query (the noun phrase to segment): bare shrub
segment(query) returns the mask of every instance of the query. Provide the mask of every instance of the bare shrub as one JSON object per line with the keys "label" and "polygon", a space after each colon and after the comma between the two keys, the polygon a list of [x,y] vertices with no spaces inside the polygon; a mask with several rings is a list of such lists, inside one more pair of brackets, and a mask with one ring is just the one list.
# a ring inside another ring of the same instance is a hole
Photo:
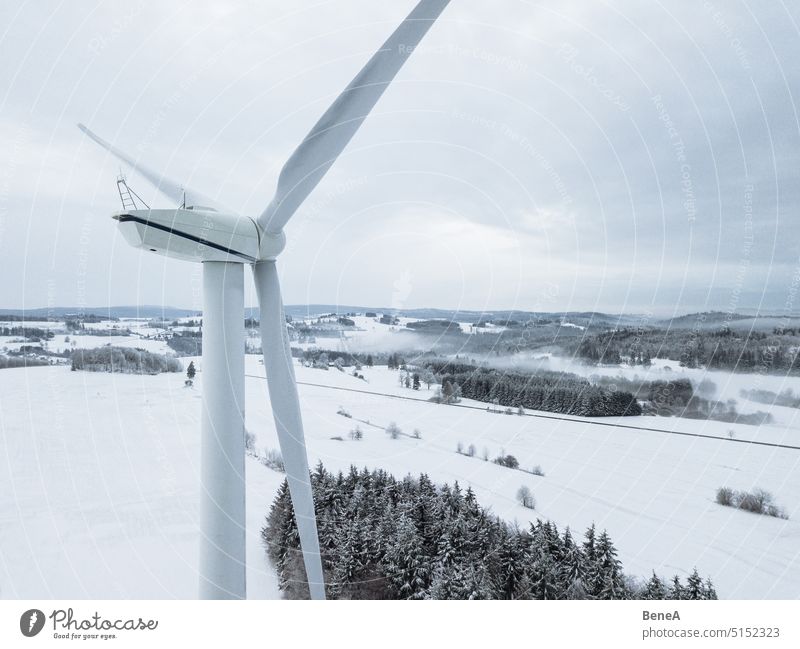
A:
{"label": "bare shrub", "polygon": [[788,519],[788,515],[783,508],[770,504],[764,513],[769,516],[784,519]]}
{"label": "bare shrub", "polygon": [[766,513],[769,506],[773,504],[773,495],[762,489],[757,488],[750,492],[740,492],[737,494],[738,498],[738,508],[757,513]]}
{"label": "bare shrub", "polygon": [[494,460],[495,463],[502,466],[513,469],[519,469],[519,463],[516,457],[512,455],[508,454],[509,455],[502,455],[498,457]]}
{"label": "bare shrub", "polygon": [[395,422],[391,422],[387,428],[386,427],[386,432],[390,435],[391,439],[398,439],[402,432],[402,431],[399,427]]}
{"label": "bare shrub", "polygon": [[721,487],[717,490],[716,497],[716,502],[721,505],[728,506],[733,506],[733,500],[734,492],[732,489],[725,487]]}
{"label": "bare shrub", "polygon": [[754,513],[780,518],[789,519],[785,510],[774,503],[774,496],[769,492],[760,488],[754,488],[751,492],[743,491],[735,491],[726,487],[720,487],[717,491],[716,498],[716,502],[721,505],[733,507]]}
{"label": "bare shrub", "polygon": [[355,441],[359,441],[363,439],[363,433],[360,427],[356,426],[355,428],[350,431],[349,435],[351,439]]}
{"label": "bare shrub", "polygon": [[274,470],[285,473],[285,465],[280,451],[273,449],[267,448],[265,455],[261,460],[264,465]]}
{"label": "bare shrub", "polygon": [[535,509],[536,504],[534,496],[528,486],[522,485],[518,490],[516,495],[517,499],[522,506],[531,509]]}
{"label": "bare shrub", "polygon": [[475,457],[476,453],[476,447],[472,444],[470,444],[467,449],[467,455],[470,457]]}

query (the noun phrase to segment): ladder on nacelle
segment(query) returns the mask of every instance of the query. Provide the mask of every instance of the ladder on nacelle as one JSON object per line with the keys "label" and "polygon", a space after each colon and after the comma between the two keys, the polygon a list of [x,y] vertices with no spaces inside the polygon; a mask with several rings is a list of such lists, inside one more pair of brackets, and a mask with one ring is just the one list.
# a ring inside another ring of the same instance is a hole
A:
{"label": "ladder on nacelle", "polygon": [[127,184],[125,176],[120,172],[117,179],[117,186],[123,210],[138,210],[137,199],[143,205],[145,209],[149,209],[149,207]]}

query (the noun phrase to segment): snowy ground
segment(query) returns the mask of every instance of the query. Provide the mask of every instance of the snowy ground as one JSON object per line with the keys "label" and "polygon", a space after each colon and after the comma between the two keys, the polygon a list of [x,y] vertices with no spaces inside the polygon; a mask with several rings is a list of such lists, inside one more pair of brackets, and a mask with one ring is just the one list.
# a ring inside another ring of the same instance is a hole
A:
{"label": "snowy ground", "polygon": [[[721,440],[696,438],[594,425],[578,418],[567,421],[512,416],[465,409],[301,385],[311,455],[328,466],[344,468],[352,463],[384,468],[397,475],[426,471],[436,480],[472,485],[480,501],[504,518],[522,523],[540,516],[581,531],[593,521],[609,530],[630,573],[647,576],[652,568],[667,575],[697,568],[715,579],[723,598],[800,598],[800,451],[748,445],[727,440],[728,431],[733,430],[737,438],[800,443],[800,421],[794,419],[785,426],[760,427],[671,418],[623,418],[620,423],[709,434]],[[791,516],[787,522],[718,506],[714,501],[715,490],[723,484],[740,490],[758,486],[772,491]],[[298,368],[298,381],[422,397],[428,394],[398,387],[397,374],[381,368],[365,371],[369,384],[338,372]],[[524,468],[540,464],[547,476],[540,478],[454,453],[457,443],[474,444],[480,457],[485,446],[492,458],[503,450],[516,456]],[[360,442],[350,441],[346,433],[357,423],[335,413],[341,405],[354,417],[383,426],[394,420],[407,434],[418,428],[423,438],[390,440],[382,430],[361,424],[366,437]],[[248,421],[264,421],[267,414],[256,379],[248,381]],[[536,513],[519,506],[513,497],[521,484],[530,485],[537,499]],[[485,404],[466,401],[462,403],[485,408]],[[344,437],[344,443],[329,439],[334,436]],[[252,431],[272,430],[266,426]]]}
{"label": "snowy ground", "polygon": [[[48,329],[54,333],[53,338],[36,344],[18,336],[0,336],[0,354],[4,351],[16,351],[23,345],[44,345],[48,351],[56,353],[78,349],[89,349],[108,345],[138,348],[151,352],[164,354],[173,352],[166,343],[166,337],[170,332],[162,328],[152,327],[148,319],[127,318],[118,320],[109,320],[86,324],[86,333],[69,331],[63,321],[27,321],[23,322],[13,321],[0,321],[0,326]],[[112,331],[120,330],[120,335],[92,335],[91,330],[100,331]],[[179,326],[171,329],[175,331],[197,330],[191,327]],[[130,331],[131,335],[123,332]]]}
{"label": "snowy ground", "polygon": [[[137,376],[70,372],[66,366],[3,370],[0,376],[0,558],[0,596],[7,598],[195,598],[197,575],[199,432],[199,391],[183,388],[183,375]],[[279,597],[274,572],[266,565],[258,534],[270,502],[283,477],[248,459],[247,465],[249,592],[253,598]]]}
{"label": "snowy ground", "polygon": [[0,319],[0,327],[26,327],[44,329],[60,329],[64,327],[63,321],[51,321],[45,320],[41,321],[33,320],[20,321],[14,320],[4,320]]}
{"label": "snowy ground", "polygon": [[[652,568],[667,576],[697,569],[713,578],[722,598],[800,598],[800,451],[730,442],[726,434],[733,429],[737,438],[800,444],[800,411],[783,408],[781,425],[759,427],[667,418],[625,418],[621,423],[704,433],[721,439],[704,439],[589,424],[576,417],[567,421],[486,413],[485,404],[463,401],[477,409],[442,406],[424,401],[432,392],[400,388],[397,373],[383,368],[363,369],[367,382],[340,372],[297,368],[311,460],[335,469],[354,465],[383,468],[398,476],[426,471],[434,480],[472,486],[481,502],[503,518],[523,524],[540,516],[581,531],[592,522],[609,530],[629,573],[647,576]],[[0,596],[7,598],[194,597],[196,586],[200,387],[203,367],[194,388],[183,388],[183,375],[134,376],[70,372],[68,366],[0,370]],[[278,597],[276,577],[264,558],[258,532],[282,476],[248,458],[248,594],[254,598]],[[260,359],[247,356],[247,428],[257,435],[259,449],[277,447]],[[770,490],[790,515],[788,522],[716,506],[713,493],[721,484],[744,490],[757,486]],[[547,476],[538,477],[480,460],[484,447],[491,458],[502,452],[514,454],[524,468],[540,464]],[[524,483],[535,492],[537,511],[526,510],[515,502],[515,492]],[[394,441],[381,429],[394,420],[408,435],[418,428],[423,439],[403,436]],[[455,453],[457,443],[476,446],[478,458]],[[352,442],[347,433],[360,424],[365,439]],[[397,395],[417,400],[346,391],[342,388]],[[335,414],[342,405],[354,418]]]}
{"label": "snowy ground", "polygon": [[[174,353],[164,340],[142,338],[138,336],[105,336],[65,334],[55,334],[53,338],[47,341],[47,350],[56,353],[78,349],[91,349],[108,345],[119,347],[126,347],[137,348],[160,354]],[[39,345],[42,343],[33,343],[22,341],[18,338],[8,337],[0,337],[0,353],[4,350],[18,350],[23,345]]]}

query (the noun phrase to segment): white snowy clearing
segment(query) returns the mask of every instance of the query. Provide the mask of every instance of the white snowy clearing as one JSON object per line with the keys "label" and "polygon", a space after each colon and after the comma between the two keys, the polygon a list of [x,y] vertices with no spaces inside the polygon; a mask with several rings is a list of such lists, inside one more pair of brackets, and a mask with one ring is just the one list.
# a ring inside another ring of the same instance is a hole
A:
{"label": "white snowy clearing", "polygon": [[[681,430],[720,438],[708,439],[590,424],[614,420],[552,419],[488,413],[485,404],[463,400],[464,408],[428,403],[433,391],[400,388],[397,373],[384,368],[363,368],[366,382],[334,369],[327,371],[297,367],[311,464],[321,460],[330,469],[346,469],[351,464],[384,469],[397,476],[427,472],[433,480],[472,486],[480,502],[505,519],[523,524],[540,516],[581,533],[593,522],[609,531],[629,574],[648,577],[652,569],[665,576],[685,575],[694,568],[713,579],[720,598],[800,598],[800,454],[798,450],[746,444],[726,438],[732,429],[736,438],[800,445],[800,411],[783,410],[780,425],[760,427],[668,418],[623,418],[625,425]],[[149,376],[72,372],[65,366],[0,370],[0,596],[7,598],[191,598],[196,596],[199,475],[199,424],[202,366],[197,358],[198,373],[194,388],[185,388],[183,374]],[[246,464],[248,509],[248,597],[280,598],[275,573],[265,559],[259,536],[264,517],[283,477],[249,457]],[[258,451],[277,446],[262,367],[257,356],[247,356],[247,429],[256,435]],[[723,507],[714,502],[716,489],[724,484],[736,489],[767,488],[791,518],[783,520]],[[490,459],[503,452],[515,455],[523,468],[540,464],[546,475],[539,477],[481,460],[485,448]],[[525,484],[534,491],[538,507],[534,512],[517,505],[515,492]],[[407,434],[393,440],[381,429],[393,421]],[[455,453],[457,443],[476,446],[476,458]],[[347,433],[358,424],[365,438],[353,442]],[[353,418],[336,414],[341,405]]]}

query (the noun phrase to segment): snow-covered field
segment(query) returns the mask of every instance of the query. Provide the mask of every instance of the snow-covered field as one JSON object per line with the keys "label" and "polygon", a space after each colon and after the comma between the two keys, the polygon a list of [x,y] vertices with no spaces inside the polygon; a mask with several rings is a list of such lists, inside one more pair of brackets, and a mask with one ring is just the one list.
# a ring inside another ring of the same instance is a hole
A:
{"label": "snow-covered field", "polygon": [[[787,411],[778,425],[761,427],[665,418],[626,418],[620,423],[697,432],[721,438],[707,439],[596,425],[577,418],[559,420],[486,413],[485,405],[463,401],[476,409],[437,405],[424,400],[433,392],[400,388],[396,371],[364,367],[366,382],[335,370],[326,371],[297,367],[311,462],[321,460],[331,469],[359,466],[381,467],[396,475],[426,472],[436,481],[472,486],[480,502],[503,518],[523,524],[540,516],[582,532],[591,522],[609,530],[629,573],[647,577],[652,569],[666,576],[698,569],[713,579],[721,598],[800,598],[800,451],[739,443],[726,439],[730,429],[739,438],[800,443],[800,423]],[[184,388],[182,375],[135,376],[71,372],[63,366],[0,370],[0,594],[4,598],[194,597],[196,586],[200,389],[203,369],[200,363],[195,388]],[[278,597],[275,574],[265,561],[258,533],[282,476],[248,458],[248,595],[254,598]],[[259,357],[247,356],[247,428],[257,436],[257,448],[278,448]],[[723,484],[741,490],[757,486],[770,490],[791,517],[786,521],[722,507],[713,502],[716,489]],[[503,451],[515,455],[524,468],[539,464],[547,475],[539,477],[480,460],[484,447],[491,458]],[[515,492],[524,483],[535,492],[537,511],[526,510],[515,502]],[[422,439],[405,436],[393,440],[381,429],[393,420],[408,435],[418,428]],[[474,459],[454,452],[458,443],[477,446]],[[347,433],[359,424],[365,439],[352,442]],[[401,399],[348,389],[410,397]],[[353,418],[336,414],[341,405]]]}
{"label": "snow-covered field", "polygon": [[[0,521],[0,596],[7,598],[189,598],[196,597],[197,567],[199,451],[198,442],[199,391],[183,388],[183,375],[137,376],[70,372],[67,366],[4,370],[0,376]],[[247,458],[249,591],[252,597],[279,597],[274,572],[265,564],[258,536],[263,516],[282,477]]]}
{"label": "snow-covered field", "polygon": [[[4,351],[17,351],[23,345],[44,345],[49,352],[60,353],[76,349],[89,349],[109,345],[120,347],[133,347],[156,353],[172,353],[166,342],[166,338],[173,331],[196,330],[196,328],[183,326],[173,327],[169,330],[151,326],[151,320],[138,318],[124,318],[119,320],[108,320],[86,324],[86,332],[69,331],[63,321],[0,321],[0,327],[20,327],[46,329],[53,332],[53,338],[43,342],[34,343],[17,336],[0,336],[0,354]],[[96,332],[114,332],[119,330],[120,334],[92,335],[92,329]],[[190,320],[182,319],[178,322]]]}

